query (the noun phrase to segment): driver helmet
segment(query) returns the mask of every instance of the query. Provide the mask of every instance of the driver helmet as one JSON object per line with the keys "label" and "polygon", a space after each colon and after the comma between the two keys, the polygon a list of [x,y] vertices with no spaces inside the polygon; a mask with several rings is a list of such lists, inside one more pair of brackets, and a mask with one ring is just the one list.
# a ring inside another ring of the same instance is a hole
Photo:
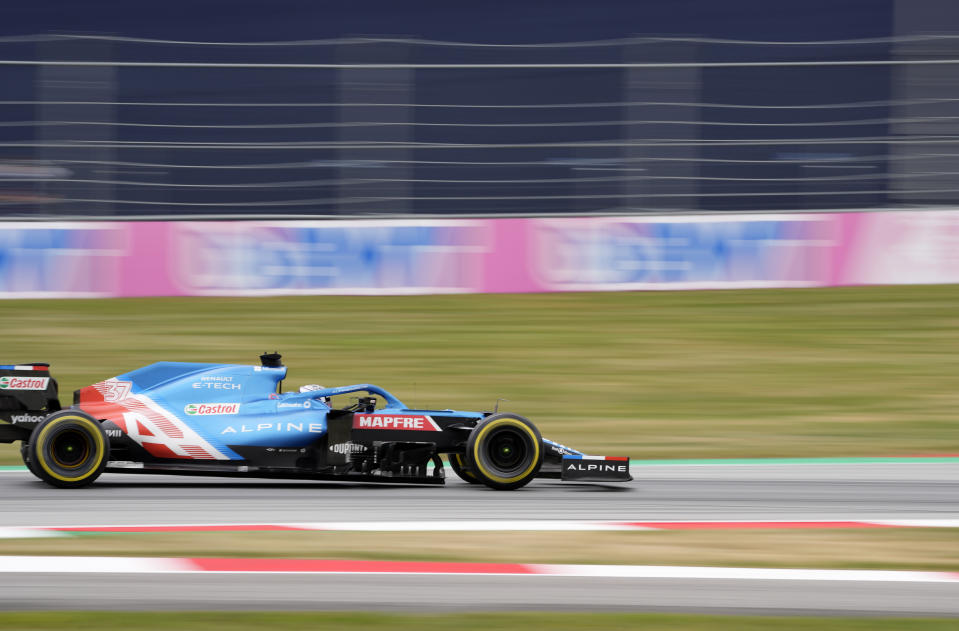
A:
{"label": "driver helmet", "polygon": [[[325,389],[325,387],[321,385],[317,384],[307,384],[300,387],[299,390],[300,393],[316,391]],[[320,400],[324,403],[329,406],[331,402],[331,397],[320,397]]]}

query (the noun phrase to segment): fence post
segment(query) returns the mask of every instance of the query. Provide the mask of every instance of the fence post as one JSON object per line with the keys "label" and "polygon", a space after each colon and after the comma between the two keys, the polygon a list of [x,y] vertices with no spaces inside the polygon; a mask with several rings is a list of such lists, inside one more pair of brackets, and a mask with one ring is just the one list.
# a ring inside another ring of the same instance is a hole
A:
{"label": "fence post", "polygon": [[[905,64],[893,68],[891,97],[895,104],[889,108],[889,116],[896,121],[889,125],[889,137],[898,141],[887,145],[890,163],[888,171],[893,177],[888,181],[887,189],[890,201],[900,204],[919,205],[954,203],[959,192],[954,173],[959,172],[959,158],[954,150],[955,145],[931,141],[918,142],[920,137],[956,138],[959,134],[959,121],[956,117],[956,104],[959,100],[959,64]],[[959,18],[959,5],[925,0],[896,1],[894,35],[901,37],[940,33]],[[959,54],[959,41],[952,37],[895,42],[892,51],[893,59],[903,61],[915,59],[955,59]]]}
{"label": "fence post", "polygon": [[[411,180],[410,150],[407,146],[374,150],[352,148],[358,145],[385,143],[404,145],[410,142],[413,136],[410,124],[412,117],[413,73],[411,69],[342,68],[338,72],[339,122],[345,124],[339,131],[338,140],[345,146],[339,149],[339,213],[344,215],[405,214],[410,212],[411,202],[401,198],[411,197]],[[408,61],[408,44],[370,40],[344,44],[337,53],[341,63],[403,63]],[[370,122],[390,123],[378,126],[358,126],[354,124]]]}
{"label": "fence post", "polygon": [[[101,180],[97,182],[53,182],[37,185],[46,187],[44,194],[65,200],[76,199],[103,200],[98,202],[57,202],[46,213],[62,215],[109,215],[114,213],[115,186],[109,182],[115,181],[115,167],[111,164],[97,164],[91,162],[111,162],[115,160],[115,151],[112,145],[116,135],[112,124],[92,124],[82,125],[77,123],[115,123],[116,68],[112,66],[60,66],[44,65],[39,68],[36,88],[39,104],[37,108],[38,137],[41,145],[37,149],[37,160],[65,167],[71,173],[65,177],[76,180]],[[109,61],[111,56],[111,45],[108,41],[64,38],[43,42],[39,47],[43,60],[82,60]],[[64,104],[71,101],[85,103],[81,105]]]}
{"label": "fence post", "polygon": [[[698,189],[696,178],[699,174],[699,147],[694,144],[700,137],[698,107],[668,105],[672,103],[699,103],[701,88],[700,69],[695,67],[675,68],[644,68],[626,68],[624,77],[625,123],[623,127],[624,149],[623,205],[625,210],[695,210],[699,202],[695,196]],[[623,45],[624,62],[664,63],[693,62],[697,53],[694,43],[679,41],[651,41],[637,38]],[[697,124],[664,124],[655,121],[689,121]],[[679,146],[670,140],[682,142]]]}

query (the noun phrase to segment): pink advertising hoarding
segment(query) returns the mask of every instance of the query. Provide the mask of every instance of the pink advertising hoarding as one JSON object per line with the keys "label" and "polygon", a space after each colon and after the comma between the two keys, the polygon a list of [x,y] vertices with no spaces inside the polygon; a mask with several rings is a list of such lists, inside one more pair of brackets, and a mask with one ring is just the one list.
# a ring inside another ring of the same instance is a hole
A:
{"label": "pink advertising hoarding", "polygon": [[237,296],[316,294],[404,294],[711,289],[959,282],[959,210],[729,215],[496,219],[296,221],[0,223],[0,298],[206,295]]}

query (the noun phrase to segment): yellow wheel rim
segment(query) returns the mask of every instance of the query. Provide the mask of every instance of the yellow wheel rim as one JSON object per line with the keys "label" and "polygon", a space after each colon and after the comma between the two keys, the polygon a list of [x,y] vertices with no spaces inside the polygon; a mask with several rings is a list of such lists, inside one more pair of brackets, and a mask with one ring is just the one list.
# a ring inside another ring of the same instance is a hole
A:
{"label": "yellow wheel rim", "polygon": [[[540,451],[540,442],[533,431],[525,424],[515,419],[509,418],[503,418],[492,421],[481,429],[473,444],[473,460],[476,467],[487,479],[503,484],[510,484],[521,480],[532,472],[539,461]],[[483,443],[483,439],[491,430],[503,426],[509,426],[521,430],[529,436],[533,445],[533,457],[528,468],[518,475],[508,478],[495,475],[488,471],[483,465],[478,453],[477,447]]]}
{"label": "yellow wheel rim", "polygon": [[[43,428],[37,438],[36,460],[38,465],[45,473],[58,480],[65,482],[74,482],[81,481],[97,470],[105,456],[105,451],[103,439],[98,427],[89,419],[81,416],[67,415],[55,419]],[[73,422],[88,428],[93,438],[94,446],[93,450],[96,463],[84,473],[74,477],[64,476],[53,470],[46,459],[43,447],[47,436],[64,422]]]}

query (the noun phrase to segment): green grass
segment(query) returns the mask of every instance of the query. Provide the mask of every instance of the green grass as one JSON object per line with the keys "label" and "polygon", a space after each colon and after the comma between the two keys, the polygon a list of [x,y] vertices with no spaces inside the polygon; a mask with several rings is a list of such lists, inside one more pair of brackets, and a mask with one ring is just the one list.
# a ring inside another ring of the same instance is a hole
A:
{"label": "green grass", "polygon": [[530,631],[581,631],[585,629],[601,629],[611,631],[642,629],[646,631],[670,630],[725,631],[805,631],[825,629],[843,631],[876,631],[908,629],[919,631],[954,631],[957,620],[902,618],[895,619],[722,616],[674,614],[626,614],[525,612],[521,613],[472,613],[427,615],[328,612],[324,613],[251,612],[233,613],[205,612],[161,612],[139,613],[117,612],[50,612],[46,613],[0,613],[0,627],[7,631],[59,631],[63,629],[107,631],[118,630],[182,630],[261,631],[265,629],[284,631],[339,629],[351,631],[450,631],[483,631],[520,628]]}
{"label": "green grass", "polygon": [[[1,361],[50,361],[67,404],[74,389],[158,360],[255,363],[261,351],[279,349],[290,369],[287,389],[311,382],[330,386],[370,381],[387,387],[410,405],[490,410],[499,396],[511,400],[502,407],[531,417],[550,438],[590,452],[652,458],[890,456],[959,451],[959,387],[959,287],[946,285],[831,289],[411,297],[296,297],[251,299],[191,298],[0,302],[3,344]],[[15,452],[0,453],[1,464],[18,462]]]}

